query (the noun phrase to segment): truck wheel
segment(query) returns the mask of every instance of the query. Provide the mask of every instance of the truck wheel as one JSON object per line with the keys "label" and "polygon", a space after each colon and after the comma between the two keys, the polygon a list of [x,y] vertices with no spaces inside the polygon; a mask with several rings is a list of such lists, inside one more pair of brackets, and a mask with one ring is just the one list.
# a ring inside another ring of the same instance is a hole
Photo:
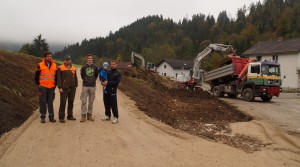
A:
{"label": "truck wheel", "polygon": [[253,101],[255,97],[254,98],[253,90],[251,88],[247,88],[243,90],[245,91],[242,92],[242,96],[245,101],[249,101],[249,102]]}
{"label": "truck wheel", "polygon": [[213,96],[222,97],[224,96],[224,92],[221,92],[220,87],[218,86],[214,86],[212,90],[212,92]]}
{"label": "truck wheel", "polygon": [[265,102],[269,102],[272,98],[272,96],[261,96],[261,99]]}
{"label": "truck wheel", "polygon": [[228,97],[232,98],[236,98],[238,96],[235,94],[228,94]]}

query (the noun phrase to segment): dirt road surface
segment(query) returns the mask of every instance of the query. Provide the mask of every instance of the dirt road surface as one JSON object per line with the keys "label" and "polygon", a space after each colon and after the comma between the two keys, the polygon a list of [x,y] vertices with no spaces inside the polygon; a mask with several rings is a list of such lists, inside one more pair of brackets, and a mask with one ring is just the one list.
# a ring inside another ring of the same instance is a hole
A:
{"label": "dirt road surface", "polygon": [[300,136],[300,96],[297,95],[297,93],[283,93],[278,97],[273,97],[272,101],[266,103],[262,102],[260,98],[256,98],[255,101],[251,103],[243,101],[242,98],[232,99],[225,97],[221,99],[237,107],[244,112],[248,114],[253,116],[257,120],[264,120],[271,123],[274,126],[280,129],[282,129],[292,134]]}
{"label": "dirt road surface", "polygon": [[[37,166],[72,166],[76,167],[87,166],[126,166],[130,167],[139,166],[199,166],[203,167],[207,166],[211,167],[228,166],[270,166],[274,167],[279,166],[300,166],[300,142],[299,138],[278,132],[267,123],[260,121],[253,121],[246,123],[236,123],[232,124],[234,132],[250,135],[259,138],[266,145],[262,151],[257,151],[253,153],[248,153],[224,144],[212,142],[203,139],[174,129],[166,125],[147,116],[137,109],[134,102],[119,91],[118,93],[120,116],[120,120],[118,124],[114,125],[110,122],[104,122],[100,120],[103,115],[103,105],[100,87],[98,82],[97,96],[94,105],[94,110],[95,122],[88,122],[80,123],[79,120],[73,122],[68,120],[65,124],[59,123],[52,123],[40,124],[37,112],[24,124],[20,127],[3,136],[0,141],[1,146],[0,153],[0,167]],[[78,120],[80,118],[80,103],[81,84],[80,84],[76,95],[74,112]],[[55,102],[55,112],[57,113],[59,105],[59,95],[57,91]]]}

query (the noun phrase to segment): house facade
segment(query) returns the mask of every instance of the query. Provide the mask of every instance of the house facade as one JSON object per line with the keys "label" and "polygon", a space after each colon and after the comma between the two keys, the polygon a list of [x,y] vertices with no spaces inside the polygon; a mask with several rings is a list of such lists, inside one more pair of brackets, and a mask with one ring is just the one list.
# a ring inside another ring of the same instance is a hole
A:
{"label": "house facade", "polygon": [[280,64],[281,68],[281,76],[283,80],[282,87],[284,90],[288,90],[300,88],[300,38],[292,38],[294,39],[289,39],[285,40],[281,39],[273,41],[270,41],[260,42],[256,44],[245,52],[244,51],[243,56],[247,56],[251,59],[255,59],[259,61],[264,60],[272,60],[276,61]]}
{"label": "house facade", "polygon": [[193,67],[193,61],[182,60],[168,59],[163,59],[158,65],[156,71],[157,71],[159,75],[170,77],[174,79],[176,79],[177,75],[182,74],[186,75],[184,76],[188,76],[190,75],[190,71]]}

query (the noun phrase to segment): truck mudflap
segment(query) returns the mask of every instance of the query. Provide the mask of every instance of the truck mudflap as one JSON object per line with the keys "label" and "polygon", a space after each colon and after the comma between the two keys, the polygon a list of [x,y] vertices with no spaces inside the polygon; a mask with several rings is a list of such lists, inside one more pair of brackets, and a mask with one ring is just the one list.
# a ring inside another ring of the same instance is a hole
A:
{"label": "truck mudflap", "polygon": [[281,89],[280,87],[265,87],[263,86],[259,88],[260,96],[274,96],[278,97],[280,95]]}

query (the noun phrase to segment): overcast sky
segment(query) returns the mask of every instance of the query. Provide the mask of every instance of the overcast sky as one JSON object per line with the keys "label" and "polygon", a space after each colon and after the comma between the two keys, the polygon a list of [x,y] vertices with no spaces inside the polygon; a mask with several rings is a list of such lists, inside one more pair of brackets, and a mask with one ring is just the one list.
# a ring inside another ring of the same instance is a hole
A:
{"label": "overcast sky", "polygon": [[226,10],[230,17],[235,18],[237,9],[245,5],[248,7],[251,3],[257,3],[260,0],[0,0],[0,41],[21,42],[31,42],[33,38],[40,33],[46,38],[49,43],[70,43],[81,42],[84,37],[88,39],[101,36],[104,37],[108,35],[109,31],[115,32],[120,28],[129,24],[135,21],[139,18],[150,15],[158,15],[162,14],[164,18],[171,18],[177,22],[185,17],[191,19],[194,14],[202,13],[206,15],[210,14],[217,18],[219,12]]}

